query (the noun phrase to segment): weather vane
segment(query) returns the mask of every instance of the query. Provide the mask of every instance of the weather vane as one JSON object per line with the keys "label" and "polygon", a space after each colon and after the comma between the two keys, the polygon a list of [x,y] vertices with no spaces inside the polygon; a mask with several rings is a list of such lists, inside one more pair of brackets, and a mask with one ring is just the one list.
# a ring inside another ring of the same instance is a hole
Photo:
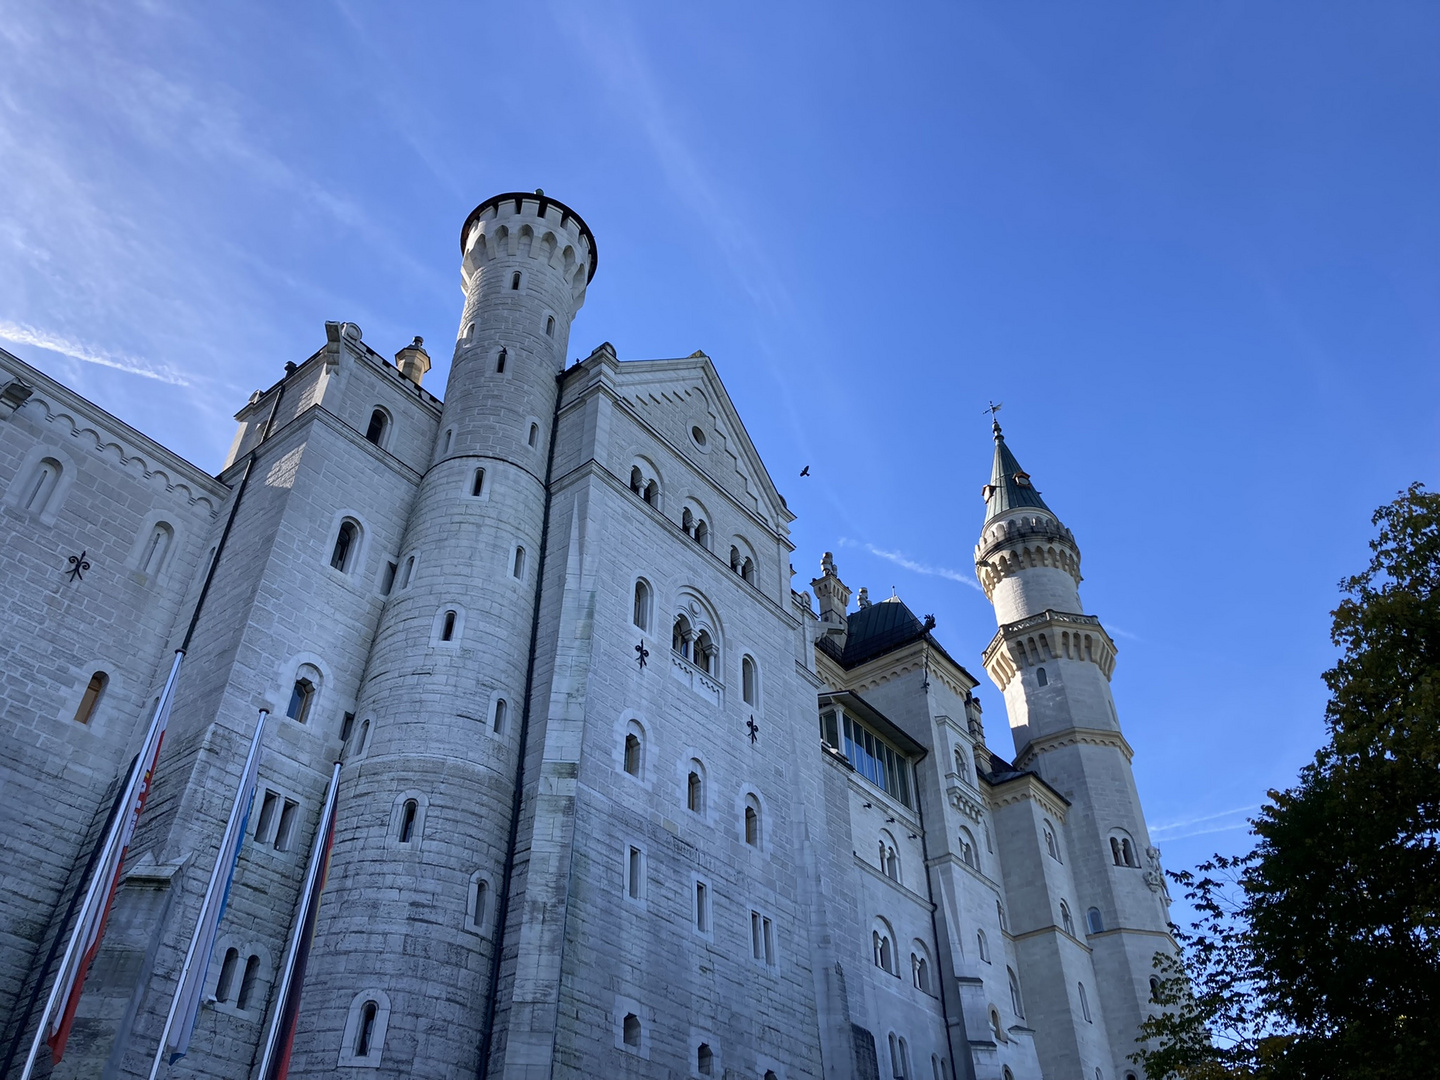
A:
{"label": "weather vane", "polygon": [[992,417],[992,422],[996,422],[996,415],[1003,407],[1003,402],[997,403],[991,401],[986,409],[981,411],[990,413]]}

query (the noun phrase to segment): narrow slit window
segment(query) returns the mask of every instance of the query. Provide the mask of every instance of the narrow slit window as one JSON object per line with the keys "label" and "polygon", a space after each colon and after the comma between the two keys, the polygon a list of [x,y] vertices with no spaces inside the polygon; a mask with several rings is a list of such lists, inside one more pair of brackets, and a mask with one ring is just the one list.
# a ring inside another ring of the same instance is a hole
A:
{"label": "narrow slit window", "polygon": [[290,850],[298,814],[298,803],[292,800],[285,798],[280,814],[273,845],[275,850],[283,852]]}
{"label": "narrow slit window", "polygon": [[553,316],[547,317],[545,331],[546,335],[553,337],[555,328],[555,320]]}
{"label": "narrow slit window", "polygon": [[493,731],[497,734],[503,734],[506,724],[508,710],[508,706],[506,700],[502,698],[497,700],[494,708],[493,723]]}
{"label": "narrow slit window", "polygon": [[173,536],[173,531],[167,523],[161,522],[155,525],[147,542],[140,563],[141,572],[150,575],[158,573],[163,567]]}
{"label": "narrow slit window", "polygon": [[638,735],[631,733],[626,736],[624,746],[624,771],[633,776],[639,776],[641,769],[641,743]]}
{"label": "narrow slit window", "polygon": [[524,577],[526,555],[524,547],[517,547],[514,558],[512,574],[515,578],[520,579]]}
{"label": "narrow slit window", "polygon": [[309,679],[299,678],[294,683],[291,696],[286,715],[300,723],[305,723],[308,718],[315,693],[315,686]]}
{"label": "narrow slit window", "polygon": [[375,445],[380,445],[384,436],[387,425],[387,418],[385,412],[380,409],[375,409],[372,413],[365,435],[365,439]]}
{"label": "narrow slit window", "polygon": [[506,349],[502,347],[497,354],[496,369],[496,373],[504,373],[508,354]]}
{"label": "narrow slit window", "polygon": [[398,564],[392,560],[387,561],[385,570],[382,576],[381,591],[382,596],[388,596],[393,590],[398,569]]}
{"label": "narrow slit window", "polygon": [[350,556],[356,540],[358,530],[353,522],[345,521],[340,525],[332,552],[330,567],[344,572],[349,569]]}
{"label": "narrow slit window", "polygon": [[232,947],[226,950],[216,988],[216,999],[220,1004],[228,1001],[231,993],[239,957],[238,949]]}
{"label": "narrow slit window", "polygon": [[643,856],[641,850],[633,846],[628,849],[627,870],[627,894],[632,899],[638,900],[642,898],[643,882]]}
{"label": "narrow slit window", "polygon": [[248,959],[242,977],[239,991],[236,1001],[236,1009],[243,1010],[249,1008],[259,974],[260,966],[260,956],[252,954]]}
{"label": "narrow slit window", "polygon": [[703,1076],[713,1076],[713,1053],[709,1045],[702,1042],[697,1048],[696,1067],[699,1074]]}
{"label": "narrow slit window", "polygon": [[89,680],[78,707],[74,718],[77,723],[88,725],[95,713],[103,697],[109,681],[108,674],[102,671],[96,671]]}
{"label": "narrow slit window", "polygon": [[62,470],[59,462],[51,458],[45,458],[40,464],[24,505],[24,509],[38,511],[43,513],[47,508],[58,483]]}
{"label": "narrow slit window", "polygon": [[528,444],[531,448],[535,448],[538,444],[538,437],[539,433],[538,424],[531,423],[528,434]]}
{"label": "narrow slit window", "polygon": [[748,655],[742,659],[742,696],[745,704],[754,706],[758,703],[756,667],[754,662]]}
{"label": "narrow slit window", "polygon": [[267,790],[263,796],[262,803],[256,826],[255,833],[257,841],[264,842],[270,837],[276,810],[280,800],[276,792]]}
{"label": "narrow slit window", "polygon": [[477,497],[483,495],[484,487],[485,472],[484,468],[476,468],[473,473],[470,493],[472,497]]}
{"label": "narrow slit window", "polygon": [[746,844],[753,847],[759,847],[761,842],[761,821],[758,803],[753,796],[748,796],[744,812],[744,836]]}
{"label": "narrow slit window", "polygon": [[634,593],[633,615],[632,619],[635,627],[643,631],[648,630],[651,601],[651,590],[648,584],[644,580],[636,582]]}
{"label": "narrow slit window", "polygon": [[400,586],[402,590],[410,586],[415,565],[415,556],[412,555],[406,559],[403,573],[401,577]]}
{"label": "narrow slit window", "polygon": [[696,881],[695,890],[695,929],[702,933],[709,933],[709,892],[705,883]]}
{"label": "narrow slit window", "polygon": [[477,879],[474,886],[473,903],[474,910],[472,925],[479,930],[484,928],[488,902],[488,883],[483,879]]}
{"label": "narrow slit window", "polygon": [[374,1000],[365,1002],[362,1008],[357,1033],[354,1053],[354,1057],[368,1057],[371,1051],[378,1009],[378,1005]]}
{"label": "narrow slit window", "polygon": [[442,642],[449,642],[453,640],[455,630],[457,614],[455,610],[446,610],[444,617],[441,636]]}
{"label": "narrow slit window", "polygon": [[418,804],[416,800],[410,799],[405,801],[402,810],[399,834],[399,843],[411,843],[414,837],[415,825],[418,812]]}
{"label": "narrow slit window", "polygon": [[624,1018],[622,1032],[623,1041],[626,1046],[638,1048],[641,1044],[641,1024],[639,1019],[635,1014],[631,1013]]}
{"label": "narrow slit window", "polygon": [[687,783],[687,809],[698,814],[703,808],[703,783],[697,771],[689,771]]}
{"label": "narrow slit window", "polygon": [[520,272],[515,272],[512,276],[510,289],[517,292],[520,288],[522,274]]}

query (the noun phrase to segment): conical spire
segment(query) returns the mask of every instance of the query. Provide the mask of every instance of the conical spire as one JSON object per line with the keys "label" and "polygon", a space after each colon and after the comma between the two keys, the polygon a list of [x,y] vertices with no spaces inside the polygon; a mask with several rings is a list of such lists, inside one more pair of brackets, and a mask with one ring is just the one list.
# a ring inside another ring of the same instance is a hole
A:
{"label": "conical spire", "polygon": [[986,523],[1006,512],[1025,507],[1037,508],[1052,513],[1032,484],[1029,474],[1024,471],[1004,441],[998,421],[993,423],[995,450],[991,479],[983,491],[987,508]]}

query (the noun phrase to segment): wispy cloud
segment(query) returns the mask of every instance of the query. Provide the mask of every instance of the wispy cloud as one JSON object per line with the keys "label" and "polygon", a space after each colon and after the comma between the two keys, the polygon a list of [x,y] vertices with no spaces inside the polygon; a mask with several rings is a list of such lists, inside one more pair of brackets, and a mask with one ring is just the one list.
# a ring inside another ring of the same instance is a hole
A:
{"label": "wispy cloud", "polygon": [[141,359],[92,347],[65,337],[37,328],[0,319],[0,338],[15,344],[32,346],[48,350],[70,358],[178,386],[189,386],[188,381],[167,367],[151,364]]}
{"label": "wispy cloud", "polygon": [[1249,815],[1260,808],[1260,803],[1203,815],[1192,816],[1151,826],[1150,833],[1154,840],[1173,840],[1249,828]]}
{"label": "wispy cloud", "polygon": [[917,561],[898,551],[889,551],[867,542],[859,542],[843,536],[838,542],[841,547],[856,546],[861,547],[869,553],[915,573],[938,577],[965,585],[978,591],[983,591],[974,577],[947,567],[935,566]]}
{"label": "wispy cloud", "polygon": [[1105,624],[1105,630],[1114,637],[1135,640],[1141,640],[1138,635],[1121,628],[1107,621]]}

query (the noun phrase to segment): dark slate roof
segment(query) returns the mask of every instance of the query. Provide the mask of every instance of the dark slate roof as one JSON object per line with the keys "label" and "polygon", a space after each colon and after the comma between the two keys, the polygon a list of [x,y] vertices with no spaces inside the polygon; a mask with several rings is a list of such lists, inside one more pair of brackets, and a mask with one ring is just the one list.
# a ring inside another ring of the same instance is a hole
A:
{"label": "dark slate roof", "polygon": [[993,426],[995,449],[991,480],[983,492],[986,502],[986,523],[1009,510],[1027,507],[1050,510],[1004,441],[1000,426],[997,421]]}
{"label": "dark slate roof", "polygon": [[850,613],[847,622],[847,642],[842,654],[836,655],[837,649],[826,650],[846,668],[850,668],[916,639],[927,633],[928,627],[896,596]]}

